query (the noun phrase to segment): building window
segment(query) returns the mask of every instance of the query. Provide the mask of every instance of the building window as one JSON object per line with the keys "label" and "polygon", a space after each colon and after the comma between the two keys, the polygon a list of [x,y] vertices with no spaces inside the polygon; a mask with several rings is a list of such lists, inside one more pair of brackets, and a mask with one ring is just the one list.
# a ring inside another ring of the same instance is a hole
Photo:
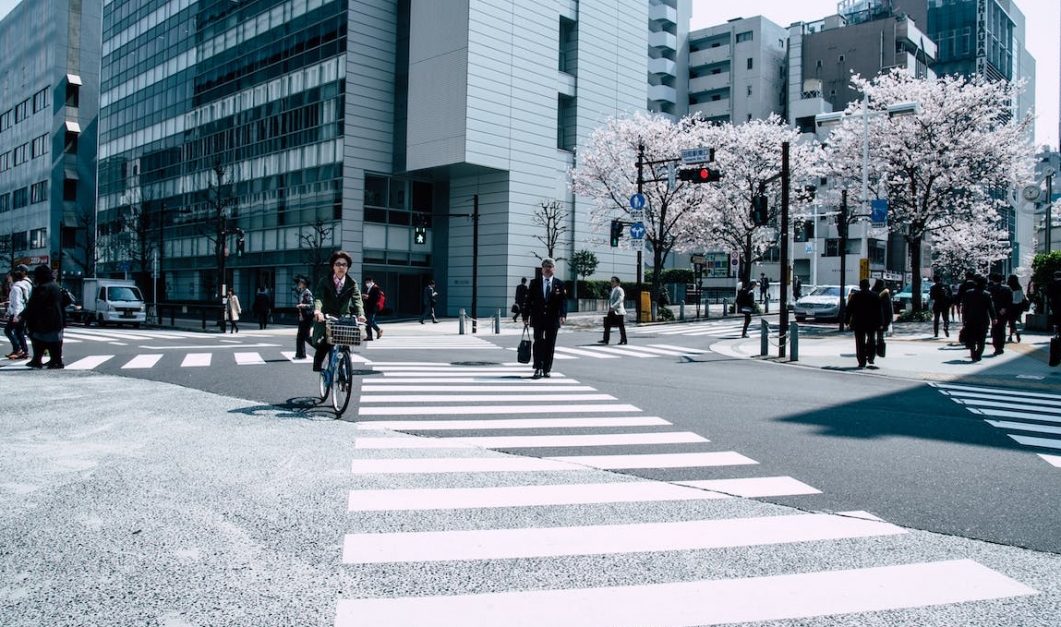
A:
{"label": "building window", "polygon": [[27,249],[27,242],[28,240],[26,231],[18,231],[11,234],[12,250],[21,250],[23,251]]}
{"label": "building window", "polygon": [[78,181],[74,179],[64,179],[63,184],[63,201],[77,201],[77,187]]}
{"label": "building window", "polygon": [[29,239],[30,248],[35,249],[45,248],[47,245],[47,231],[43,228],[30,230]]}
{"label": "building window", "polygon": [[29,113],[29,105],[30,101],[27,99],[16,106],[14,110],[15,112],[15,123],[17,124],[24,120],[28,117]]}
{"label": "building window", "polygon": [[65,106],[75,108],[79,107],[79,98],[80,86],[68,83],[66,90]]}
{"label": "building window", "polygon": [[40,157],[46,153],[48,135],[44,134],[34,139],[32,143],[31,153],[31,157],[34,158]]}
{"label": "building window", "polygon": [[17,166],[27,161],[27,155],[29,144],[22,144],[14,149],[13,166]]}
{"label": "building window", "polygon": [[752,58],[747,58],[746,64],[746,68],[749,70],[753,69],[754,65],[754,59]]}
{"label": "building window", "polygon": [[747,31],[736,34],[736,43],[749,42],[753,40],[753,35],[752,31]]}
{"label": "building window", "polygon": [[69,154],[76,154],[78,150],[78,133],[70,132],[65,132],[64,153]]}
{"label": "building window", "polygon": [[49,100],[48,96],[49,92],[49,88],[44,88],[33,95],[33,112],[36,113],[47,108],[49,105]]}
{"label": "building window", "polygon": [[6,212],[10,211],[12,207],[11,202],[11,194],[8,193],[4,194],[0,194],[0,213]]}
{"label": "building window", "polygon": [[575,99],[562,95],[558,96],[557,119],[557,148],[561,150],[574,151],[577,138],[576,135],[576,114]]}
{"label": "building window", "polygon": [[11,157],[12,153],[9,151],[4,153],[0,154],[0,172],[3,172],[11,168]]}
{"label": "building window", "polygon": [[27,206],[29,197],[28,192],[28,188],[25,187],[12,191],[12,205],[13,209],[19,209]]}
{"label": "building window", "polygon": [[561,17],[559,25],[559,30],[558,71],[573,75],[577,73],[577,22]]}
{"label": "building window", "polygon": [[31,193],[30,191],[31,197],[30,202],[33,204],[43,202],[47,200],[47,181],[41,181],[30,186]]}
{"label": "building window", "polygon": [[747,85],[746,89],[746,93],[748,97],[752,97],[753,89],[751,85]]}
{"label": "building window", "polygon": [[12,125],[13,114],[13,110],[8,110],[0,115],[0,132],[4,131]]}

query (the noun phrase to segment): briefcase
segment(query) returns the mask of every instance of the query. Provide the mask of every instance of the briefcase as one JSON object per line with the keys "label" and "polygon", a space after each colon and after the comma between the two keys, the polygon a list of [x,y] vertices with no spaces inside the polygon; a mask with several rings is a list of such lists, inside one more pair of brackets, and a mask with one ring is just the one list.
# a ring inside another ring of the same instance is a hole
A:
{"label": "briefcase", "polygon": [[1049,354],[1049,365],[1052,367],[1057,367],[1061,362],[1061,337],[1054,337],[1050,339]]}
{"label": "briefcase", "polygon": [[525,325],[522,337],[517,350],[517,356],[518,362],[523,364],[530,363],[532,356],[532,340],[530,339],[527,327]]}

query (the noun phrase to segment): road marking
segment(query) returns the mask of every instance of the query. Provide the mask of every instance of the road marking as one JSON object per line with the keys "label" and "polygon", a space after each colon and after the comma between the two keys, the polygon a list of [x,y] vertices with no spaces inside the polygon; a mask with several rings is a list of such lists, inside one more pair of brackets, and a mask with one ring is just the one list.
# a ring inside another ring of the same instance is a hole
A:
{"label": "road marking", "polygon": [[1006,411],[1000,410],[982,409],[967,407],[967,410],[977,415],[998,417],[1003,418],[1032,419],[1044,422],[1049,422],[1061,424],[1061,417],[1056,417],[1035,413],[1036,409],[1030,407],[1028,412]]}
{"label": "road marking", "polygon": [[463,488],[391,489],[354,490],[350,492],[348,507],[350,511],[375,511],[521,507],[555,505],[702,500],[730,498],[726,495],[659,482],[636,481],[632,482]]}
{"label": "road marking", "polygon": [[212,353],[189,353],[184,358],[180,367],[207,367],[211,365],[212,357]]}
{"label": "road marking", "polygon": [[421,458],[399,459],[357,459],[352,462],[352,472],[366,474],[420,474],[453,473],[506,472],[577,471],[584,469],[578,466],[554,460],[518,457],[491,458]]}
{"label": "road marking", "polygon": [[358,428],[366,430],[425,431],[440,430],[470,430],[515,429],[568,428],[595,428],[645,426],[665,426],[673,424],[659,417],[584,417],[580,418],[536,418],[514,419],[456,420],[363,421],[358,423]]}
{"label": "road marking", "polygon": [[266,363],[259,353],[255,352],[238,352],[234,354],[236,363],[241,366],[248,365],[263,365]]}
{"label": "road marking", "polygon": [[[1061,407],[1057,407],[1055,402],[1044,400],[1030,400],[1021,399],[1021,402],[993,401],[975,399],[953,398],[952,396],[952,400],[959,404],[967,406],[985,407],[1014,408],[1020,408],[1029,411],[1043,412],[1061,415]],[[1045,404],[1040,407],[1039,403]]]}
{"label": "road marking", "polygon": [[[401,392],[405,393],[422,392],[525,392],[529,389],[527,385],[507,385],[501,384],[488,386],[460,385],[425,385],[377,384],[373,383],[367,383],[362,386],[362,393],[373,392]],[[534,391],[545,392],[596,392],[594,387],[580,385],[545,385],[533,387]],[[561,383],[573,383],[568,380]]]}
{"label": "road marking", "polygon": [[1061,395],[1055,394],[1033,392],[1003,388],[988,388],[955,384],[937,383],[930,383],[931,386],[944,390],[952,390],[985,393],[986,397],[991,398],[996,398],[1000,394],[1020,397],[1037,398],[1043,398],[1061,401]]}
{"label": "road marking", "polygon": [[732,451],[722,452],[661,454],[612,455],[554,457],[544,458],[563,462],[588,466],[601,469],[670,468],[703,467],[758,464],[758,462]]}
{"label": "road marking", "polygon": [[149,354],[145,355],[138,355],[122,366],[122,369],[147,369],[152,367],[164,356],[160,354]]}
{"label": "road marking", "polygon": [[[407,415],[464,415],[558,413],[558,407],[547,405],[500,405],[466,406],[450,407],[399,406],[379,407],[358,407],[358,416]],[[638,412],[643,411],[633,405],[625,404],[608,404],[606,405],[573,405],[562,408],[565,413],[592,412]]]}
{"label": "road marking", "polygon": [[825,514],[799,514],[750,518],[651,523],[534,528],[347,534],[344,539],[343,562],[349,564],[510,559],[732,548],[905,534],[905,530],[893,524]]}
{"label": "road marking", "polygon": [[675,482],[678,484],[748,498],[820,494],[820,491],[791,477],[759,477],[755,478],[683,481]]}
{"label": "road marking", "polygon": [[[408,403],[412,402],[435,403],[470,402],[560,402],[591,401],[607,401],[618,400],[613,396],[604,393],[586,394],[488,394],[490,388],[483,388],[480,394],[445,395],[422,394],[424,395],[404,394],[393,395],[377,394],[362,395],[360,403]],[[528,391],[525,387],[522,391]]]}
{"label": "road marking", "polygon": [[66,369],[71,370],[89,370],[95,368],[114,357],[114,355],[96,355],[83,358],[66,366]]}
{"label": "road marking", "polygon": [[669,349],[680,352],[682,354],[705,354],[710,351],[664,344],[651,344],[648,346],[664,349]]}
{"label": "road marking", "polygon": [[600,353],[593,351],[559,346],[555,348],[556,353],[604,359],[616,359],[620,356]]}
{"label": "road marking", "polygon": [[1052,465],[1061,468],[1061,456],[1052,455],[1046,454],[1039,454],[1039,456]]}
{"label": "road marking", "polygon": [[453,437],[437,438],[415,437],[406,438],[390,437],[375,438],[365,437],[355,439],[355,448],[366,449],[407,449],[461,447],[469,446],[492,449],[601,446],[648,445],[687,443],[705,443],[710,441],[693,432],[660,432],[655,433],[600,434],[584,435],[503,436],[499,437]]}
{"label": "road marking", "polygon": [[1000,429],[1008,429],[1033,432],[1055,434],[1061,434],[1061,427],[1055,426],[1041,425],[1030,423],[1006,421],[984,420],[989,424]]}
{"label": "road marking", "polygon": [[1037,594],[1033,589],[968,559],[938,562],[746,578],[598,588],[521,591],[463,595],[361,599],[340,599],[335,626],[386,625],[390,627],[439,627],[457,624],[503,627],[678,627],[806,618],[862,612],[883,611]]}
{"label": "road marking", "polygon": [[1006,434],[1012,439],[1021,444],[1028,446],[1033,446],[1042,448],[1061,449],[1061,440],[1014,435],[1015,434]]}

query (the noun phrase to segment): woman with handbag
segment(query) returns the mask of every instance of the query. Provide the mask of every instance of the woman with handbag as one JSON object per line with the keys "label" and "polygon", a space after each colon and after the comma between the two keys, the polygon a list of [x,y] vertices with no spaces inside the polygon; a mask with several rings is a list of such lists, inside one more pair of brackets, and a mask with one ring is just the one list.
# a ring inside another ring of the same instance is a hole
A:
{"label": "woman with handbag", "polygon": [[618,326],[620,333],[620,339],[619,344],[623,345],[627,344],[627,338],[625,326],[625,321],[626,311],[624,305],[625,297],[625,293],[617,276],[612,276],[611,281],[612,289],[610,293],[609,302],[609,311],[605,319],[603,339],[597,342],[603,344],[609,344],[610,331],[613,326]]}

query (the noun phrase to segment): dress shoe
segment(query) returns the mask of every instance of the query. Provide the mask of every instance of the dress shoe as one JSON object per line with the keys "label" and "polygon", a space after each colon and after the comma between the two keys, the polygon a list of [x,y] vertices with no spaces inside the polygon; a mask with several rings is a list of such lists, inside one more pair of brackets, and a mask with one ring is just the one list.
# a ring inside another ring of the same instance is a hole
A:
{"label": "dress shoe", "polygon": [[44,364],[40,362],[36,362],[32,360],[25,365],[28,367],[32,368],[39,369],[44,367]]}
{"label": "dress shoe", "polygon": [[545,371],[544,373],[543,371],[543,376],[546,378],[551,378],[551,375],[549,371]]}
{"label": "dress shoe", "polygon": [[628,342],[626,340],[622,340],[617,344],[622,345],[626,345]]}
{"label": "dress shoe", "polygon": [[48,369],[65,369],[65,364],[61,362],[49,362],[44,365]]}
{"label": "dress shoe", "polygon": [[541,370],[540,369],[536,369],[533,374],[531,378],[534,379],[538,379],[542,378],[543,374]]}
{"label": "dress shoe", "polygon": [[996,350],[991,354],[995,356],[1000,355],[1004,353],[1004,350],[1000,349],[998,350]]}
{"label": "dress shoe", "polygon": [[596,343],[605,345],[609,344],[609,342],[605,340],[600,340]]}
{"label": "dress shoe", "polygon": [[306,360],[308,356],[304,355],[297,355],[293,358],[296,360]]}
{"label": "dress shoe", "polygon": [[383,334],[383,330],[382,329],[378,329],[376,335],[377,339],[381,339]]}
{"label": "dress shoe", "polygon": [[433,319],[432,321],[433,323],[437,323],[440,321],[436,319]]}
{"label": "dress shoe", "polygon": [[946,327],[944,330],[944,332],[945,336],[949,338],[949,331]]}
{"label": "dress shoe", "polygon": [[418,321],[421,323],[419,324],[425,324],[425,321],[423,320]]}

